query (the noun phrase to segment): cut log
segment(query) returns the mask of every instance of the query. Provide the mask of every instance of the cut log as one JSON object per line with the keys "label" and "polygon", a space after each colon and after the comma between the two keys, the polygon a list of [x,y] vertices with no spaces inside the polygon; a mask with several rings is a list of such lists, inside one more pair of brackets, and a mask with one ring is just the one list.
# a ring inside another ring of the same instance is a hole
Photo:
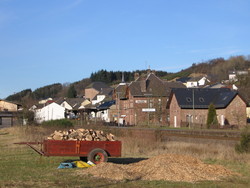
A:
{"label": "cut log", "polygon": [[90,129],[80,129],[74,130],[76,129],[71,129],[67,131],[63,131],[59,130],[60,131],[55,130],[51,135],[46,138],[49,140],[77,140],[96,141],[113,141],[115,140],[115,136],[112,134],[110,133],[106,134],[105,135],[103,131]]}

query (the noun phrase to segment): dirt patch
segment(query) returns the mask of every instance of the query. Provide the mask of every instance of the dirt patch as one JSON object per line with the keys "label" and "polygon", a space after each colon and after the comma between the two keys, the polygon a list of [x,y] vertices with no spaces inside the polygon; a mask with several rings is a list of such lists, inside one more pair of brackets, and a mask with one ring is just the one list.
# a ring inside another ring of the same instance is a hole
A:
{"label": "dirt patch", "polygon": [[239,175],[219,165],[212,165],[203,163],[202,161],[194,157],[174,154],[164,154],[162,155],[156,156],[146,160],[141,161],[136,163],[125,165],[121,164],[107,163],[102,163],[94,167],[89,168],[85,170],[81,171],[81,174],[90,174],[94,176],[94,177],[110,179],[111,180],[139,180],[137,179],[146,180],[161,180],[174,181],[195,182],[207,180],[220,180],[229,176]]}

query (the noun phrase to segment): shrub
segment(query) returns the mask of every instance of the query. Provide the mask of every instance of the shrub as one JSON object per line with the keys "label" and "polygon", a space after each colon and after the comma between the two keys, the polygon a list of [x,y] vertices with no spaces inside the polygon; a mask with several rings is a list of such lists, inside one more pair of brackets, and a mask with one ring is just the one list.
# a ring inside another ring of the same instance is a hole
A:
{"label": "shrub", "polygon": [[211,128],[211,125],[216,126],[218,125],[217,115],[216,114],[216,110],[214,104],[211,103],[209,106],[208,113],[207,123],[207,127],[208,129]]}
{"label": "shrub", "polygon": [[250,128],[248,127],[249,128],[245,128],[242,133],[241,136],[240,143],[235,146],[235,150],[240,153],[250,153]]}
{"label": "shrub", "polygon": [[73,128],[73,124],[70,120],[66,119],[61,119],[59,120],[52,120],[43,122],[42,125],[44,127],[51,127],[66,128]]}

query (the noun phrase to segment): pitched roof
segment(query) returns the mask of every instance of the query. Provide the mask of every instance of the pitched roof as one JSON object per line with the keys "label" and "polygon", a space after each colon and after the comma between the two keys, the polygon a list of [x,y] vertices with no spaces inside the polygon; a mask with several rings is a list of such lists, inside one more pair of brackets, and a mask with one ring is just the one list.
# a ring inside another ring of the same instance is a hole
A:
{"label": "pitched roof", "polygon": [[73,109],[77,109],[81,106],[82,102],[86,101],[85,100],[84,98],[66,98],[65,100]]}
{"label": "pitched roof", "polygon": [[101,91],[103,87],[104,88],[111,88],[109,86],[102,82],[92,82],[91,84],[86,87],[87,88],[93,88],[97,90],[97,91]]}
{"label": "pitched roof", "polygon": [[140,78],[130,84],[129,87],[132,96],[143,96],[147,95],[158,96],[169,96],[169,94],[172,88],[181,87],[185,87],[182,83],[178,82],[170,82],[164,81],[158,77],[153,73],[149,73],[151,74],[148,74],[147,78],[145,79]]}
{"label": "pitched roof", "polygon": [[55,101],[55,102],[60,105],[65,101],[74,109],[78,109],[81,105],[86,99],[84,98],[60,98]]}
{"label": "pitched roof", "polygon": [[101,90],[99,94],[98,95],[112,96],[113,90],[113,88],[109,87],[107,88],[101,88]]}
{"label": "pitched roof", "polygon": [[126,92],[128,84],[119,84],[115,89],[115,93],[119,93],[119,98],[122,99],[126,98]]}
{"label": "pitched roof", "polygon": [[184,83],[186,83],[192,78],[190,77],[182,77],[177,79],[176,80],[176,81]]}
{"label": "pitched roof", "polygon": [[172,91],[175,96],[180,107],[184,109],[193,109],[191,108],[200,109],[208,109],[209,106],[212,102],[215,106],[215,108],[226,108],[233,99],[238,94],[237,91],[234,91],[227,88],[219,88],[215,89],[207,88],[177,88],[172,90]]}
{"label": "pitched roof", "polygon": [[116,102],[115,100],[111,100],[113,101],[109,101],[105,102],[97,107],[97,109],[102,110],[108,109],[109,108],[113,105],[117,103]]}

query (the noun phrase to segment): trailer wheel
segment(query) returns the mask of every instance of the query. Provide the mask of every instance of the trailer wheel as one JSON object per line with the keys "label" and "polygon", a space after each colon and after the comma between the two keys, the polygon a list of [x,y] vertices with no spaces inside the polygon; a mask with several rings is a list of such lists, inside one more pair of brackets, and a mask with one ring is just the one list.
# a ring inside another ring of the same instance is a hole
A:
{"label": "trailer wheel", "polygon": [[97,149],[93,149],[90,153],[89,151],[88,156],[87,158],[89,162],[90,161],[96,164],[98,164],[102,162],[107,162],[108,158],[107,152],[102,149],[96,148]]}

